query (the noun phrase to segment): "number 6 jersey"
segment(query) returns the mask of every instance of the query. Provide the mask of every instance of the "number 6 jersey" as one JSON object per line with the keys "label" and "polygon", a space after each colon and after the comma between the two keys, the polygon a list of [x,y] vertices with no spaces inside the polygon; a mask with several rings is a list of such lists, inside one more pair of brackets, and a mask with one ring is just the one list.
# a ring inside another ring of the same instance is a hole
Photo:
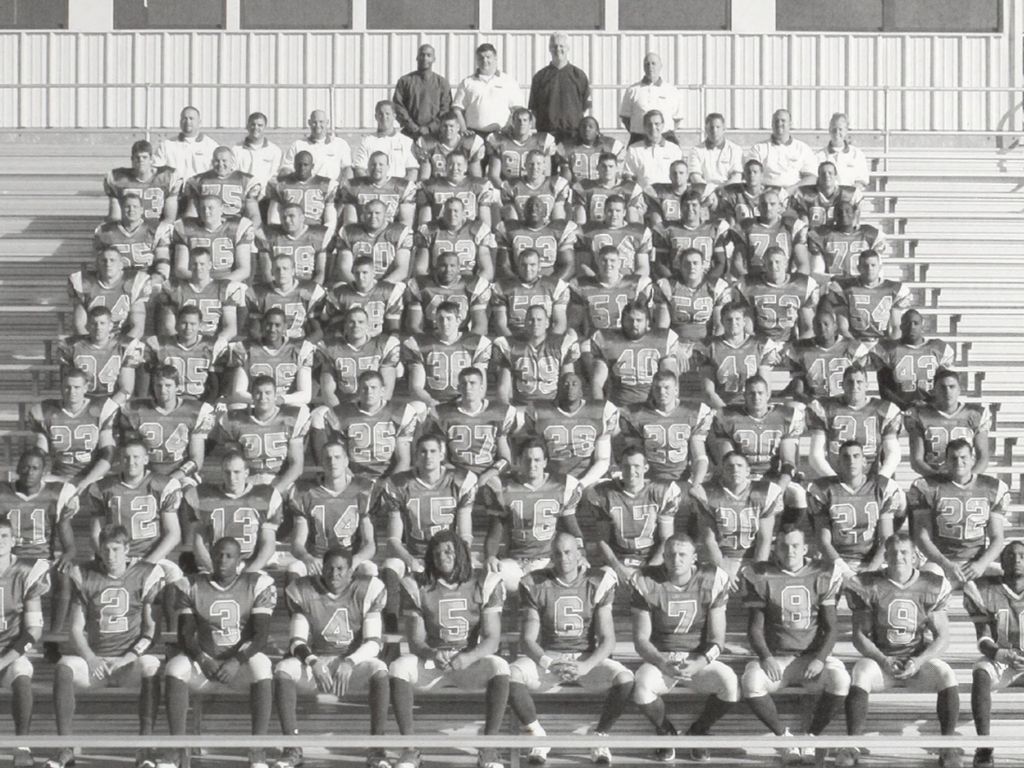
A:
{"label": "number 6 jersey", "polygon": [[72,569],[70,576],[74,589],[74,599],[81,608],[85,617],[85,627],[89,648],[99,657],[118,657],[128,652],[141,634],[143,610],[144,604],[153,602],[163,587],[163,572],[159,566],[143,561],[137,561],[128,566],[121,576],[115,577],[106,572],[105,566],[96,562]]}
{"label": "number 6 jersey", "polygon": [[598,609],[613,604],[616,577],[610,569],[584,567],[569,581],[564,581],[550,568],[532,572],[523,577],[519,589],[520,603],[524,611],[531,610],[538,614],[540,621],[539,643],[546,652],[583,653],[593,650],[596,645],[594,617]]}
{"label": "number 6 jersey", "polygon": [[199,573],[178,596],[177,608],[180,615],[195,615],[197,635],[200,649],[218,661],[230,657],[247,632],[247,625],[251,616],[260,614],[271,615],[277,603],[277,591],[272,577],[262,572],[257,573],[243,572],[227,585],[221,585],[214,581],[211,574]]}

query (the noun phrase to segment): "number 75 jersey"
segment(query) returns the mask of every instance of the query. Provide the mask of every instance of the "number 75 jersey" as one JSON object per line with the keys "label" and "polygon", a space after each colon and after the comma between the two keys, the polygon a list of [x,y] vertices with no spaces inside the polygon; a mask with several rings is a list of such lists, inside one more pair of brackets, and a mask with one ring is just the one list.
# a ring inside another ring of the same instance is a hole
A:
{"label": "number 75 jersey", "polygon": [[229,584],[223,586],[215,582],[210,574],[199,573],[178,596],[177,608],[180,615],[193,615],[196,620],[197,636],[201,650],[217,660],[229,658],[245,634],[249,620],[254,615],[271,615],[277,603],[277,591],[273,578],[262,572],[254,573],[246,572],[239,575]]}

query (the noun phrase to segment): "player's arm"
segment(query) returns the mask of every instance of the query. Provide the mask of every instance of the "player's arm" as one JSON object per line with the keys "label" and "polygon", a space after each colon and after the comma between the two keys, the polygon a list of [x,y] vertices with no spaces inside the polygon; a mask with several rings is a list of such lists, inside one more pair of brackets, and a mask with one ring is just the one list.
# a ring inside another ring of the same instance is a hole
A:
{"label": "player's arm", "polygon": [[409,651],[424,661],[432,661],[437,659],[437,652],[428,642],[423,616],[416,611],[405,611],[405,635],[408,642]]}
{"label": "player's arm", "polygon": [[989,566],[998,559],[1004,545],[1004,539],[1005,519],[1001,513],[990,513],[986,528],[986,537],[988,544],[981,554],[974,560],[963,567],[964,576],[968,579],[980,578]]}
{"label": "player's arm", "polygon": [[[699,526],[699,537],[700,541],[703,545],[706,556],[707,562],[720,568],[724,568],[724,558],[718,543],[714,527],[701,515]],[[737,583],[735,577],[731,581],[731,587],[734,592]]]}
{"label": "player's arm", "polygon": [[197,524],[194,528],[192,538],[193,554],[197,567],[200,571],[212,571],[212,559],[207,541],[207,532],[203,526]]}
{"label": "player's arm", "polygon": [[885,550],[884,543],[894,532],[894,516],[891,514],[883,514],[879,516],[876,529],[876,541],[872,557],[859,569],[868,572],[881,569],[884,565],[884,558]]}
{"label": "player's arm", "polygon": [[652,625],[650,611],[634,607],[631,612],[632,616],[632,631],[634,647],[638,655],[643,661],[656,667],[665,675],[674,676],[678,673],[678,668],[670,662],[666,656],[656,648],[651,640]]}
{"label": "player's arm", "polygon": [[615,629],[611,602],[595,607],[593,618],[596,644],[592,652],[583,654],[576,662],[577,677],[581,677],[596,667],[611,656],[614,651],[616,642]]}
{"label": "player's arm", "polygon": [[891,367],[887,365],[880,365],[877,370],[876,377],[880,397],[897,405],[902,411],[913,405],[908,398],[904,398],[896,381]]}
{"label": "player's arm", "polygon": [[309,531],[309,525],[306,517],[302,515],[293,507],[292,512],[293,527],[292,528],[290,552],[295,559],[305,565],[309,575],[317,575],[321,574],[321,562],[307,551],[306,547]]}
{"label": "player's arm", "polygon": [[709,406],[714,409],[723,409],[726,405],[725,401],[719,396],[716,386],[716,380],[717,370],[715,366],[711,364],[707,364],[703,366],[702,375],[702,386],[705,400]]}
{"label": "player's arm", "polygon": [[907,428],[909,447],[909,457],[912,470],[917,474],[923,477],[929,477],[937,474],[935,468],[929,465],[925,458],[926,451],[925,442],[925,437],[918,428],[911,428],[908,419]]}
{"label": "player's arm", "polygon": [[523,597],[525,590],[521,584],[520,589],[520,604],[524,606],[521,612],[520,641],[520,651],[544,669],[551,665],[551,659],[539,643],[541,624],[540,616],[536,608],[528,603]]}
{"label": "player's arm", "polygon": [[337,395],[337,384],[334,373],[328,361],[323,361],[319,379],[320,385],[320,401],[325,405],[332,408],[338,406],[340,401]]}
{"label": "player's arm", "polygon": [[766,517],[761,518],[755,538],[754,545],[754,554],[753,558],[755,562],[765,562],[769,560],[771,554],[771,550],[777,514],[773,514]]}
{"label": "player's arm", "polygon": [[283,395],[279,395],[277,399],[279,405],[300,406],[308,406],[312,399],[312,371],[310,366],[300,366],[297,371],[292,387],[292,391]]}
{"label": "player's arm", "polygon": [[599,437],[595,443],[594,452],[591,458],[591,464],[579,479],[580,484],[585,488],[589,487],[605,477],[610,467],[611,457],[611,437],[608,433]]}
{"label": "player's arm", "polygon": [[[477,643],[472,649],[465,649],[456,654],[451,663],[456,664],[458,669],[464,669],[484,657],[498,653],[501,639],[501,609],[489,610],[485,608],[482,612]],[[498,589],[503,589],[499,584]]]}
{"label": "player's arm", "polygon": [[396,247],[395,252],[395,258],[384,275],[382,279],[398,284],[403,283],[410,278],[412,266],[412,252],[410,247]]}
{"label": "player's arm", "polygon": [[440,403],[426,390],[426,372],[422,363],[418,362],[411,362],[407,368],[410,393],[414,399],[421,401],[429,407],[434,407]]}
{"label": "player's arm", "polygon": [[[72,527],[72,516],[62,514],[57,525],[56,532],[62,551],[61,555],[57,559],[56,566],[58,571],[64,573],[68,572],[74,564],[77,555],[74,531]],[[99,552],[98,547],[93,551]],[[99,518],[93,517],[94,521]]]}
{"label": "player's arm", "polygon": [[346,245],[337,251],[331,267],[328,271],[328,280],[329,284],[335,284],[341,282],[351,282],[353,278],[352,273],[352,266],[354,259],[353,251]]}
{"label": "player's arm", "polygon": [[[939,549],[934,541],[934,514],[932,509],[925,504],[918,502],[907,511],[913,522],[912,528],[917,547],[928,561],[936,563],[951,582],[961,582],[965,580],[965,575],[958,564],[946,557]],[[912,489],[910,495],[911,499],[920,498]]]}
{"label": "player's arm", "polygon": [[553,276],[557,277],[567,282],[571,280],[575,273],[576,269],[576,258],[575,251],[571,244],[558,249],[553,267]]}
{"label": "player's arm", "polygon": [[605,360],[599,357],[593,357],[590,371],[591,387],[591,398],[595,401],[605,401],[605,388],[609,375],[609,367]]}
{"label": "player's arm", "polygon": [[514,388],[512,374],[510,368],[506,365],[499,365],[497,373],[497,381],[495,391],[497,397],[499,401],[505,404],[511,404]]}
{"label": "player's arm", "polygon": [[263,570],[272,558],[276,550],[276,525],[265,524],[260,526],[255,550],[245,566],[245,572],[254,573]]}
{"label": "player's arm", "polygon": [[154,618],[152,601],[147,599],[142,602],[140,613],[140,633],[130,648],[116,660],[111,662],[109,666],[109,673],[119,668],[133,663],[151,648],[157,630]]}
{"label": "player's arm", "polygon": [[89,646],[86,630],[86,620],[85,611],[80,599],[77,595],[72,604],[68,620],[68,631],[71,642],[76,654],[85,660],[92,678],[99,680],[104,678],[109,673],[106,664]]}
{"label": "player's arm", "polygon": [[826,454],[826,448],[827,438],[824,429],[812,429],[810,433],[810,448],[808,458],[809,465],[816,477],[828,477],[836,474],[835,471],[829,463]]}
{"label": "player's arm", "polygon": [[505,540],[505,532],[503,520],[499,514],[489,514],[488,519],[488,528],[484,542],[484,560],[489,569],[493,571],[500,571],[500,564],[498,559],[498,555]]}
{"label": "player's arm", "polygon": [[950,639],[950,632],[948,615],[945,609],[936,610],[929,615],[928,622],[932,635],[932,641],[928,644],[915,656],[911,657],[918,670],[926,662],[934,658],[941,658],[948,647]]}
{"label": "player's arm", "polygon": [[708,472],[709,464],[706,442],[706,436],[694,434],[689,441],[689,462],[690,476],[689,481],[692,486],[700,486],[704,481]]}
{"label": "player's arm", "polygon": [[152,550],[144,559],[148,563],[157,564],[161,561],[168,558],[175,548],[181,543],[182,537],[181,527],[178,512],[178,502],[180,495],[174,493],[170,504],[165,504],[160,513],[161,536]]}
{"label": "player's arm", "polygon": [[457,535],[472,549],[473,545],[472,511],[475,494],[474,495],[458,500],[459,504],[456,510],[455,517],[455,527]]}
{"label": "player's arm", "polygon": [[834,545],[831,527],[829,521],[828,508],[817,501],[813,495],[808,493],[808,503],[811,521],[815,530],[819,551],[826,562],[834,564],[842,559]]}
{"label": "player's arm", "polygon": [[490,322],[494,338],[506,337],[507,338],[512,335],[508,327],[508,314],[507,307],[502,303],[492,303],[490,310]]}
{"label": "player's arm", "polygon": [[87,332],[87,310],[83,303],[76,297],[73,302],[73,316],[72,320],[75,334],[84,336]]}
{"label": "player's arm", "polygon": [[80,496],[88,487],[102,479],[111,470],[114,448],[114,443],[112,430],[109,425],[100,432],[98,444],[94,452],[92,461],[83,477],[74,484],[76,495]]}
{"label": "player's arm", "polygon": [[291,438],[288,442],[288,451],[286,459],[273,484],[281,495],[286,494],[303,473],[304,466],[305,442],[302,436]]}
{"label": "player's arm", "polygon": [[764,605],[756,605],[749,607],[747,632],[751,648],[757,657],[764,671],[773,681],[779,679],[779,670],[777,662],[767,643],[765,632],[765,625],[766,619]]}
{"label": "player's arm", "polygon": [[404,527],[400,510],[392,509],[388,517],[386,542],[389,556],[399,559],[403,562],[409,573],[414,573],[423,568],[408,551],[403,543]]}
{"label": "player's arm", "polygon": [[975,455],[975,459],[972,471],[975,475],[983,473],[989,464],[990,456],[988,428],[980,428],[976,430],[973,440]]}
{"label": "player's arm", "polygon": [[26,653],[30,646],[35,645],[41,639],[43,630],[43,616],[40,596],[27,598],[23,604],[20,619],[20,629],[18,633],[0,655],[0,672],[4,671],[15,661]]}
{"label": "player's arm", "polygon": [[901,448],[899,443],[897,434],[894,432],[889,434],[883,435],[879,449],[881,459],[878,471],[878,474],[889,478],[892,478],[901,461]]}
{"label": "player's arm", "polygon": [[819,605],[817,614],[818,632],[813,642],[812,647],[808,649],[808,653],[813,653],[814,658],[823,665],[832,652],[839,635],[839,625],[836,607],[834,603]]}

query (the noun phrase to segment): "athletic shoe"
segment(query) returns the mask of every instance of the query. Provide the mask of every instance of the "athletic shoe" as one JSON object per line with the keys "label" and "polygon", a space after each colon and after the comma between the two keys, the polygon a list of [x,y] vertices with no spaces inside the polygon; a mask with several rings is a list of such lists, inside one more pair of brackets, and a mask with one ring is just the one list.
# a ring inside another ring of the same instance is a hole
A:
{"label": "athletic shoe", "polygon": [[415,749],[405,749],[402,753],[399,759],[395,764],[394,768],[420,768],[421,758],[419,751]]}
{"label": "athletic shoe", "polygon": [[994,768],[995,764],[993,754],[993,749],[989,748],[977,748],[972,761],[972,768]]}
{"label": "athletic shoe", "polygon": [[688,751],[688,759],[692,762],[705,763],[710,762],[711,758],[710,751],[704,748],[693,748]]}
{"label": "athletic shoe", "polygon": [[13,757],[13,764],[14,768],[34,768],[35,763],[30,749],[26,747],[19,747],[14,750]]}
{"label": "athletic shoe", "polygon": [[75,754],[73,748],[62,748],[57,757],[49,759],[44,764],[44,768],[68,768],[75,764]]}
{"label": "athletic shoe", "polygon": [[836,768],[852,768],[858,763],[859,753],[856,748],[844,747],[837,750],[835,761]]}
{"label": "athletic shoe", "polygon": [[938,762],[939,768],[962,768],[962,759],[959,749],[949,748],[940,749]]}
{"label": "athletic shoe", "polygon": [[[544,747],[533,747],[529,752],[527,758],[528,763],[532,765],[543,765],[546,763],[550,748]],[[546,736],[546,732],[538,723],[533,731],[525,730],[521,731],[524,735],[541,737]]]}
{"label": "athletic shoe", "polygon": [[[602,745],[595,745],[590,752],[591,760],[594,764],[607,766],[612,764],[612,757],[609,747]],[[608,737],[605,733],[594,731],[591,735],[601,738]]]}
{"label": "athletic shoe", "polygon": [[[800,749],[801,763],[805,765],[813,765],[815,761],[815,747],[804,747]],[[811,736],[811,734],[807,734],[807,736]]]}
{"label": "athletic shoe", "polygon": [[[672,747],[660,747],[654,750],[654,759],[661,762],[671,762],[675,760],[676,754],[676,750]],[[666,735],[673,736],[677,735],[676,729],[670,722],[666,721],[661,728],[656,731],[658,735]]]}
{"label": "athletic shoe", "polygon": [[[780,757],[780,761],[782,766],[797,764],[801,763],[801,750],[796,747],[791,746],[787,747],[781,747],[776,750]],[[780,738],[785,739],[792,738],[793,734],[787,728],[784,733]]]}
{"label": "athletic shoe", "polygon": [[498,750],[488,748],[478,750],[478,760],[477,764],[478,768],[504,768],[504,767],[498,756]]}
{"label": "athletic shoe", "polygon": [[303,753],[301,747],[287,747],[282,750],[281,754],[273,764],[273,768],[295,768],[303,764]]}
{"label": "athletic shoe", "polygon": [[367,768],[391,768],[391,765],[384,750],[376,749],[369,752],[367,756],[366,765]]}

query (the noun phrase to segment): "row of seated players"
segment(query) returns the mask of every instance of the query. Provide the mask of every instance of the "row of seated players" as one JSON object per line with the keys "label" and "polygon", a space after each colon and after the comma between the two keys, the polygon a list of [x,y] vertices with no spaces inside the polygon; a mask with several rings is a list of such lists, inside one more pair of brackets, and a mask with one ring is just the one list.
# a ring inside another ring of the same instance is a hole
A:
{"label": "row of seated players", "polygon": [[[947,445],[947,475],[916,481],[906,499],[895,482],[869,470],[861,443],[843,443],[839,474],[810,484],[810,525],[787,522],[780,483],[751,477],[748,460],[736,450],[723,456],[718,478],[684,494],[678,483],[652,480],[642,446],[631,446],[622,454],[622,476],[584,489],[572,477],[549,474],[544,440],[524,442],[513,472],[499,485],[475,486],[471,476],[445,467],[443,438],[428,434],[416,439],[414,469],[377,482],[350,473],[345,445],[326,444],[323,478],[297,485],[289,500],[296,533],[303,521],[312,538],[292,537],[296,553],[310,555],[287,581],[288,655],[274,668],[265,653],[277,592],[267,572],[281,499],[275,488],[251,484],[246,460],[233,452],[222,460],[223,483],[185,487],[150,473],[143,441],[130,437],[120,445],[121,471],[90,490],[94,560],[76,565],[71,551],[58,566],[74,585],[70,632],[75,653],[60,660],[53,685],[59,733],[71,734],[77,689],[107,685],[140,687],[140,732],[152,733],[158,708],[160,661],[151,651],[159,621],[153,616],[158,597],[169,595],[178,616],[180,652],[163,669],[170,732],[184,735],[190,692],[220,684],[250,691],[254,734],[269,730],[273,677],[283,734],[297,736],[296,698],[299,688],[341,696],[369,691],[371,733],[383,735],[389,698],[400,734],[412,733],[414,692],[451,686],[486,691],[486,734],[498,733],[508,701],[528,734],[543,735],[531,694],[568,683],[607,692],[595,731],[594,763],[612,762],[601,741],[632,699],[660,733],[676,733],[660,696],[679,683],[710,696],[687,733],[704,734],[741,697],[775,735],[786,736],[770,695],[786,686],[803,686],[822,694],[807,731],[819,735],[844,703],[849,734],[864,732],[870,692],[900,685],[936,692],[940,731],[951,735],[958,724],[959,696],[954,672],[941,657],[950,640],[946,608],[955,578],[968,611],[977,618],[981,658],[973,674],[972,709],[979,734],[988,733],[991,689],[1015,681],[1024,664],[1019,648],[1024,580],[1024,542],[1002,543],[1007,488],[973,472],[974,448],[961,438]],[[16,731],[27,733],[32,711],[32,666],[25,654],[42,633],[41,597],[50,588],[50,561],[19,553],[30,520],[53,545],[79,508],[71,485],[46,480],[47,454],[32,448],[19,461],[17,480],[2,489],[6,514],[0,521],[0,593],[3,599],[2,674],[13,690]],[[754,655],[740,677],[719,659],[726,640],[726,601],[735,592],[749,610],[748,639]],[[635,674],[611,656],[617,639],[612,607],[616,588],[629,590],[635,650],[644,663]],[[862,656],[850,673],[831,653],[837,637],[836,598],[841,589],[854,613],[854,644]],[[522,655],[511,664],[497,655],[507,589],[519,590]],[[165,558],[177,545],[181,496],[196,532],[198,572],[187,577]],[[384,616],[400,616],[409,651],[387,665],[381,658]],[[473,568],[473,510],[483,510],[490,520],[481,563]],[[377,579],[374,518],[386,518],[389,555]],[[591,567],[584,554],[577,507],[595,520]],[[274,765],[290,768],[301,763],[301,748],[289,746]],[[139,754],[138,765],[174,766],[175,756]],[[419,767],[419,751],[405,750],[397,768]],[[46,765],[61,768],[74,762],[74,751],[64,750]],[[939,766],[961,765],[957,750],[942,749]],[[480,766],[501,766],[497,753],[482,749]],[[374,768],[391,765],[381,749],[367,757]],[[992,766],[992,750],[980,749],[973,765]],[[857,751],[843,750],[836,764],[855,765]],[[251,767],[268,766],[262,750],[252,751]],[[535,747],[530,762],[544,763],[548,751]],[[821,558],[809,560],[808,529]],[[802,755],[783,746],[783,764]],[[18,750],[18,765],[31,765],[31,754]],[[899,532],[909,516],[913,535]]]}

